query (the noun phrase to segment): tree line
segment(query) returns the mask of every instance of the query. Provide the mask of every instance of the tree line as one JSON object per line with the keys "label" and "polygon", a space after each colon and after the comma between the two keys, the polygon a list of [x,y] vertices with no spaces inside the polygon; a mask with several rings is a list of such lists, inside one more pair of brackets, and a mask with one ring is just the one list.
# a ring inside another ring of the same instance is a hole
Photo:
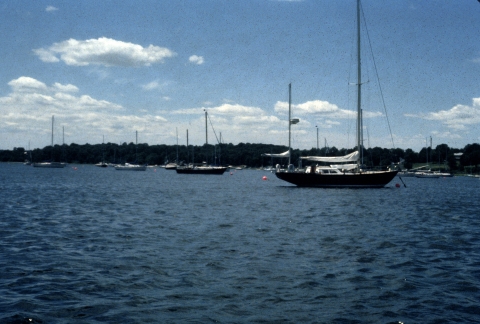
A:
{"label": "tree line", "polygon": [[[279,164],[285,165],[289,162],[285,159],[271,158],[262,156],[263,153],[281,153],[289,150],[287,146],[264,144],[240,143],[236,145],[231,144],[220,144],[214,145],[206,144],[202,146],[184,145],[155,145],[127,143],[119,144],[112,143],[79,145],[74,143],[69,145],[57,145],[40,148],[29,151],[22,147],[15,148],[11,150],[0,150],[0,162],[23,162],[28,159],[33,162],[54,161],[81,164],[94,164],[100,162],[113,163],[117,164],[126,162],[153,165],[160,165],[169,162],[177,162],[192,163],[204,163],[223,165],[244,165],[250,167],[262,167]],[[423,148],[418,152],[408,149],[404,150],[400,148],[390,149],[377,147],[364,149],[364,164],[368,167],[379,169],[385,169],[393,163],[397,163],[403,160],[404,168],[411,169],[415,164],[423,163],[436,164],[436,168],[443,168],[452,171],[464,171],[467,167],[471,173],[478,173],[480,162],[480,144],[475,143],[466,145],[463,149],[451,148],[446,144],[441,144],[433,148]],[[342,156],[352,152],[356,149],[339,149],[332,147],[319,149],[313,148],[308,150],[292,149],[292,162],[297,166],[301,156]],[[461,157],[457,158],[454,153],[462,153]]]}

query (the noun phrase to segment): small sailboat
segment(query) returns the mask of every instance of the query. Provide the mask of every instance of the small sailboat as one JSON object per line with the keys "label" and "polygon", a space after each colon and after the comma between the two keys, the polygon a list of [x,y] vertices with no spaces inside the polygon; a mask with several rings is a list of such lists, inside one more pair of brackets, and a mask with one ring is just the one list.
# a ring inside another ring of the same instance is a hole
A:
{"label": "small sailboat", "polygon": [[349,154],[342,157],[328,157],[312,156],[302,157],[301,159],[313,162],[318,162],[329,163],[329,166],[322,166],[312,165],[304,170],[303,169],[295,170],[295,167],[290,163],[291,155],[290,137],[291,135],[291,125],[299,122],[299,119],[291,119],[291,85],[289,85],[289,148],[288,152],[289,164],[287,170],[282,170],[278,164],[275,173],[279,179],[301,187],[342,188],[379,188],[383,187],[391,181],[399,171],[394,170],[382,171],[367,171],[362,168],[361,158],[363,145],[361,95],[361,87],[362,83],[361,76],[360,45],[360,0],[357,0],[357,107],[357,150]]}
{"label": "small sailboat", "polygon": [[[146,171],[147,167],[148,166],[144,165],[125,163],[126,164],[117,165],[115,166],[115,170],[124,171]],[[137,153],[138,137],[138,133],[136,130],[136,159],[135,163],[137,160]]]}
{"label": "small sailboat", "polygon": [[[193,163],[187,166],[177,166],[176,170],[178,174],[205,174],[222,175],[229,168],[221,166],[217,166],[207,165],[205,162],[201,165],[196,165]],[[206,138],[206,144],[208,144],[208,129],[207,124],[208,114],[205,109],[205,116]],[[187,149],[188,147],[188,136],[187,138]]]}
{"label": "small sailboat", "polygon": [[[34,163],[30,164],[34,167],[39,168],[65,168],[66,164],[66,163],[50,161],[45,161],[47,162],[42,162]],[[54,116],[52,116],[52,122],[51,141],[52,151],[53,153],[53,149],[54,129]],[[53,157],[52,155],[52,159],[53,161]]]}
{"label": "small sailboat", "polygon": [[103,136],[102,147],[102,161],[94,165],[98,167],[104,168],[108,167],[108,164],[105,163],[105,157],[104,142],[104,138]]}
{"label": "small sailboat", "polygon": [[178,165],[179,158],[178,143],[178,129],[176,129],[176,161],[174,162],[167,162],[165,165],[165,169],[168,170],[176,170],[176,169]]}
{"label": "small sailboat", "polygon": [[29,157],[25,160],[24,165],[26,165],[28,166],[32,165],[32,153],[30,147],[30,142],[29,140],[28,151],[23,154],[27,155],[28,153]]}

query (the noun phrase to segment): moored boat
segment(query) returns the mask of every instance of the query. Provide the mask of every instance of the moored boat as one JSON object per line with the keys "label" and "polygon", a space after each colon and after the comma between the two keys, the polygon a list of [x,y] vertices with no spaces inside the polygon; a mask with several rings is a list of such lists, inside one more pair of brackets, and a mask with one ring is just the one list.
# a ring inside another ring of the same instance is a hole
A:
{"label": "moored boat", "polygon": [[289,86],[289,114],[288,118],[289,128],[289,149],[288,153],[289,163],[287,170],[281,170],[277,165],[276,176],[280,179],[300,187],[343,188],[381,188],[388,184],[397,174],[398,170],[376,171],[368,171],[363,168],[362,150],[363,146],[361,95],[361,88],[362,84],[361,75],[360,46],[360,0],[357,0],[357,98],[357,151],[342,157],[324,157],[314,156],[300,158],[308,161],[317,162],[330,163],[330,168],[324,168],[314,165],[304,170],[300,168],[297,171],[291,163],[291,147],[290,143],[291,131],[291,125],[299,122],[299,119],[291,119],[291,83]]}
{"label": "moored boat", "polygon": [[227,169],[227,167],[213,166],[180,166],[176,168],[176,170],[178,174],[211,174],[222,175]]}
{"label": "moored boat", "polygon": [[[195,165],[194,163],[184,166],[183,165],[179,166],[177,164],[176,171],[179,174],[189,174],[222,175],[229,167],[220,166],[216,165],[207,165],[207,162],[203,162],[203,164],[199,165]],[[205,118],[206,140],[207,145],[208,143],[208,133],[207,122],[208,114],[205,110]],[[188,147],[188,132],[187,130],[187,149]]]}
{"label": "moored boat", "polygon": [[115,166],[115,170],[126,171],[146,171],[147,166],[135,164],[126,163],[122,165],[117,165]]}
{"label": "moored boat", "polygon": [[56,162],[42,162],[38,163],[34,163],[30,164],[34,167],[39,168],[62,168],[66,167],[67,164],[66,163]]}
{"label": "moored boat", "polygon": [[[147,167],[146,165],[143,165],[126,163],[124,164],[115,165],[115,170],[124,171],[146,171]],[[136,162],[137,160],[137,153],[138,137],[138,133],[136,130]]]}
{"label": "moored boat", "polygon": [[[31,163],[29,164],[36,168],[65,168],[67,164],[62,162],[44,161],[46,162],[41,162]],[[52,116],[52,121],[51,140],[51,144],[53,150],[54,129],[54,116]],[[53,152],[52,154],[52,160],[53,158]]]}

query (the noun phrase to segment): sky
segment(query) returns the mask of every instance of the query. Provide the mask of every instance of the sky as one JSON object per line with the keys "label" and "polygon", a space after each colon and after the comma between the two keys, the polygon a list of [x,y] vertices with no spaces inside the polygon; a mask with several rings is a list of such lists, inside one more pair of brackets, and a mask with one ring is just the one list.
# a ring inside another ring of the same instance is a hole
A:
{"label": "sky", "polygon": [[[356,144],[356,4],[354,0],[194,0],[68,1],[18,0],[0,2],[0,149],[27,148],[42,148],[51,144],[52,116],[54,116],[54,144],[135,143],[138,131],[138,143],[180,145],[190,145],[222,143],[257,143],[288,145],[288,84],[292,86],[291,99],[292,117],[301,121],[291,127],[291,144],[293,148],[306,149],[321,147],[353,148]],[[401,0],[391,1],[363,0],[362,5],[362,87],[363,137],[365,147],[397,148],[419,150],[432,142],[433,147],[444,143],[456,149],[480,141],[480,2],[476,0]],[[205,109],[208,113],[208,140],[205,131]]]}

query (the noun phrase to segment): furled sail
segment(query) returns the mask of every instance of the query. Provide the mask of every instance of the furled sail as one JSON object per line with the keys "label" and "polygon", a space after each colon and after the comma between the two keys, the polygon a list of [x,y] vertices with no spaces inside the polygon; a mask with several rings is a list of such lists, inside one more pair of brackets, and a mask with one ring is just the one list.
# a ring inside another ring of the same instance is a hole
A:
{"label": "furled sail", "polygon": [[290,151],[288,150],[285,152],[277,154],[273,154],[267,153],[262,154],[262,156],[273,157],[278,158],[289,157],[290,155]]}
{"label": "furled sail", "polygon": [[359,166],[356,164],[343,164],[333,165],[333,164],[329,167],[341,170],[349,171],[350,170],[356,169]]}
{"label": "furled sail", "polygon": [[301,157],[301,159],[307,160],[309,161],[320,162],[337,163],[354,162],[358,161],[360,155],[358,151],[354,152],[344,156],[330,157],[315,156],[311,156]]}

